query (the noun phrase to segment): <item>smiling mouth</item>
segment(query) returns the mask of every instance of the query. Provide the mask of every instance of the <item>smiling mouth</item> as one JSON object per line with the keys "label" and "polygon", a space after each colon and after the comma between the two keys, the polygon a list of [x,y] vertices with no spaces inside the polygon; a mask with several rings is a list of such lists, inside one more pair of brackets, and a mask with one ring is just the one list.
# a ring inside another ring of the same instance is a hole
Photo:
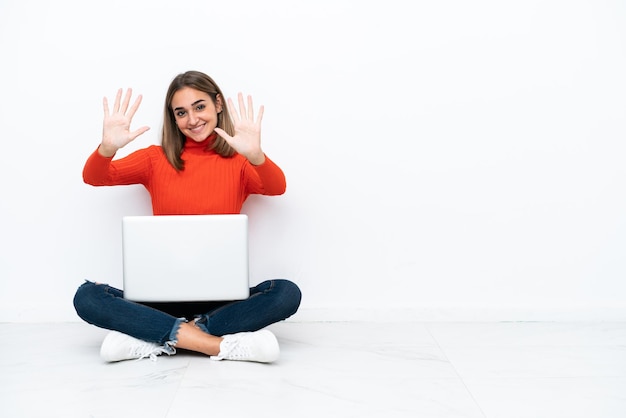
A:
{"label": "smiling mouth", "polygon": [[191,128],[189,128],[190,131],[194,133],[200,133],[203,129],[206,124],[204,124]]}

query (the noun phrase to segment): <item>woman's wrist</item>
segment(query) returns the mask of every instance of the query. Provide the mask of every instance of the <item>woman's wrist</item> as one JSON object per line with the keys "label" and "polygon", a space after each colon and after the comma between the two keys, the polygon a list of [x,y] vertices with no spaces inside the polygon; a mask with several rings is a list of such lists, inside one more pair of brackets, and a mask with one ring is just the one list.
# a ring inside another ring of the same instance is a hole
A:
{"label": "woman's wrist", "polygon": [[265,161],[265,154],[262,152],[259,153],[248,157],[248,161],[253,165],[260,165],[264,163]]}
{"label": "woman's wrist", "polygon": [[99,148],[98,149],[99,154],[104,157],[109,158],[113,157],[116,153],[118,149],[114,149],[104,146],[106,145],[100,144]]}

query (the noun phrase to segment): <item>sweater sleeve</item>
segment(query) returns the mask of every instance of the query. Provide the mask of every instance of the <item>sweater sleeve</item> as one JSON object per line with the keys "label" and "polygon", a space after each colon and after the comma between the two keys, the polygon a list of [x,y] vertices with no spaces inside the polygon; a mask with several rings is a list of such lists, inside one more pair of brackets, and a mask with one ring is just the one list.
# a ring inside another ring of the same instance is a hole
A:
{"label": "sweater sleeve", "polygon": [[87,160],[83,170],[83,179],[85,183],[95,186],[107,186],[120,185],[141,184],[146,185],[150,176],[152,166],[148,149],[144,149],[136,151],[125,157],[114,161],[112,157],[104,157],[96,149]]}
{"label": "sweater sleeve", "polygon": [[253,173],[248,182],[248,192],[253,194],[274,195],[280,195],[286,192],[286,180],[283,172],[266,154],[265,161],[262,165],[255,166],[247,162],[247,167],[248,171]]}

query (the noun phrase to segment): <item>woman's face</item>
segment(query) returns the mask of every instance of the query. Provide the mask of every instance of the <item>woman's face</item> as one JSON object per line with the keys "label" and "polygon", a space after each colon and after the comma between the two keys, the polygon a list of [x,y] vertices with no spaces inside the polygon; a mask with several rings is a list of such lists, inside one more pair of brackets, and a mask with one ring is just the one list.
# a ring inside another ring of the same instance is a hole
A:
{"label": "woman's face", "polygon": [[202,142],[211,134],[217,126],[218,120],[218,113],[222,111],[221,97],[218,95],[216,104],[214,104],[211,98],[208,94],[190,87],[184,87],[176,92],[172,97],[171,108],[175,118],[177,126],[185,136],[197,142]]}

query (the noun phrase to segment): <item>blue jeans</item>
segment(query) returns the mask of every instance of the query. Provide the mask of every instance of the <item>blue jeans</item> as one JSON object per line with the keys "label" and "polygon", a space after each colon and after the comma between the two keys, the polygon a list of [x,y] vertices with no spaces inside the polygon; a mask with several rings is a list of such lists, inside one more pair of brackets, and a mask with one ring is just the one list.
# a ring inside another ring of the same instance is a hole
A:
{"label": "blue jeans", "polygon": [[123,291],[105,284],[98,284],[87,281],[79,287],[74,297],[74,306],[78,315],[85,321],[102,328],[118,331],[142,340],[165,345],[172,345],[176,343],[176,336],[181,323],[193,318],[202,330],[212,335],[219,336],[247,331],[255,331],[287,318],[297,312],[301,299],[300,289],[290,281],[282,279],[276,279],[263,282],[251,288],[249,298],[241,301],[225,302],[171,303],[153,304],[133,302],[123,298]]}

